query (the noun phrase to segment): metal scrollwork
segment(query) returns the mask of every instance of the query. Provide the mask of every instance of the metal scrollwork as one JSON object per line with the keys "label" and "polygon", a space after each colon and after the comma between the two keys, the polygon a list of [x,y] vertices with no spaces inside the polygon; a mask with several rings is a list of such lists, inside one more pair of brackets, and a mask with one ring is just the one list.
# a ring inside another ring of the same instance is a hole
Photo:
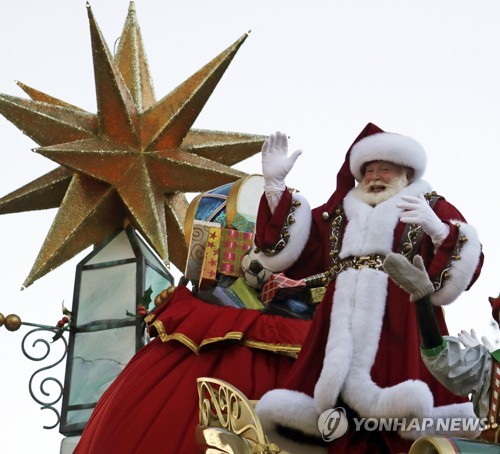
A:
{"label": "metal scrollwork", "polygon": [[335,217],[331,220],[331,229],[329,238],[330,246],[330,257],[331,262],[330,265],[333,266],[338,259],[338,255],[340,250],[341,242],[341,237],[345,221],[344,211],[342,207],[336,209],[335,213]]}
{"label": "metal scrollwork", "polygon": [[[458,239],[454,249],[448,262],[437,278],[433,283],[436,292],[438,290],[444,285],[444,281],[448,280],[451,276],[450,271],[452,267],[452,262],[455,261],[461,260],[461,251],[468,239],[463,233],[459,233]],[[460,223],[456,223],[455,226],[460,230]]]}
{"label": "metal scrollwork", "polygon": [[414,256],[418,250],[418,246],[422,236],[423,232],[422,227],[416,224],[408,224],[403,235],[402,242],[400,248],[401,254],[406,257],[410,261],[412,261]]}
{"label": "metal scrollwork", "polygon": [[[23,354],[29,359],[33,361],[44,361],[51,353],[53,344],[61,339],[64,345],[64,350],[62,356],[55,362],[47,366],[45,366],[33,373],[29,381],[29,391],[32,398],[40,405],[42,410],[50,410],[55,414],[57,419],[55,423],[49,426],[43,426],[44,429],[52,429],[58,426],[60,422],[60,412],[54,407],[61,399],[63,395],[63,385],[58,379],[50,376],[41,379],[37,393],[44,396],[40,398],[34,393],[34,386],[35,378],[39,379],[39,375],[43,372],[51,369],[60,364],[66,358],[68,347],[68,343],[65,337],[61,335],[61,330],[54,327],[24,323],[25,325],[38,326],[38,328],[30,330],[23,338],[21,346]],[[32,338],[37,335],[40,336],[48,333],[52,334],[53,338],[51,342],[42,337],[36,338],[31,345],[27,346],[28,338]],[[48,391],[48,384],[55,384],[57,389],[56,393]],[[31,354],[28,352],[27,347],[37,352]],[[38,347],[42,346],[42,352]]]}
{"label": "metal scrollwork", "polygon": [[202,377],[197,380],[199,400],[199,421],[201,426],[215,426],[223,428],[232,433],[250,440],[255,444],[262,447],[268,447],[261,452],[278,452],[268,448],[274,447],[268,442],[260,422],[251,403],[241,392],[224,381],[213,378]]}

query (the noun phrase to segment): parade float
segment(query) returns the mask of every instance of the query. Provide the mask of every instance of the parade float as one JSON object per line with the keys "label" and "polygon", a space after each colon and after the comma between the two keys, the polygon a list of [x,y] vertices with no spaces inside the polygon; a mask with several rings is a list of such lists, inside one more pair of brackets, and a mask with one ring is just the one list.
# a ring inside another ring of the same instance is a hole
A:
{"label": "parade float", "polygon": [[[280,385],[299,352],[315,310],[324,293],[325,275],[297,281],[270,272],[250,258],[258,203],[263,191],[262,177],[237,170],[231,166],[259,152],[265,137],[254,134],[192,129],[194,122],[245,39],[246,34],[157,102],[133,2],[131,3],[116,52],[111,53],[87,3],[98,112],[94,114],[19,82],[29,99],[0,94],[0,113],[40,146],[35,151],[59,166],[0,199],[0,214],[55,208],[59,209],[32,268],[24,283],[25,288],[88,248],[92,250],[76,266],[72,307],[65,307],[56,327],[24,322],[17,314],[2,316],[1,321],[9,331],[31,327],[22,344],[24,355],[28,337],[49,331],[52,341],[42,341],[50,352],[50,343],[63,342],[65,354],[55,364],[66,361],[65,379],[42,378],[42,389],[49,380],[60,386],[60,396],[49,402],[37,400],[32,390],[32,380],[48,368],[37,370],[30,380],[30,392],[38,404],[54,413],[57,421],[46,429],[58,428],[64,437],[60,453],[72,453],[84,432],[91,432],[76,452],[107,451],[103,440],[110,438],[112,447],[119,438],[125,447],[140,446],[135,453],[155,445],[164,435],[165,419],[176,434],[172,447],[163,452],[284,453],[265,433],[255,411],[255,403],[264,392]],[[470,448],[471,441],[428,437],[415,443],[410,452],[491,452],[491,445],[481,444]],[[180,400],[153,410],[156,381],[148,383],[149,365],[179,354],[156,372],[163,382],[160,394],[178,395]],[[125,404],[123,419],[131,419],[136,429],[132,434],[115,413]],[[141,382],[145,392],[131,397],[124,389]],[[183,277],[176,283],[169,264],[182,271]],[[144,425],[142,434],[137,431],[138,420]],[[197,194],[190,202],[185,193]],[[178,383],[194,378],[184,387]],[[144,415],[156,411],[146,422]],[[148,436],[148,445],[139,444]],[[110,419],[119,421],[111,428]]]}

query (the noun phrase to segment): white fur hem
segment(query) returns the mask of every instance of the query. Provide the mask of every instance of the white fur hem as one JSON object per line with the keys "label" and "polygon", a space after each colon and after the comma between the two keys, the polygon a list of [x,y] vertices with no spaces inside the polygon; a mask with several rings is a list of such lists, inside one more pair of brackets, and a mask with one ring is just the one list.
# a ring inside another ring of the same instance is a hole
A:
{"label": "white fur hem", "polygon": [[321,434],[318,428],[318,423],[319,415],[315,409],[313,399],[309,396],[303,393],[296,391],[284,389],[275,389],[265,394],[259,401],[256,406],[256,411],[265,433],[270,442],[278,445],[280,449],[292,454],[327,454],[327,448],[310,444],[297,442],[286,437],[277,432],[278,425],[298,431],[308,436],[312,436],[321,439]]}
{"label": "white fur hem", "polygon": [[291,224],[288,230],[290,235],[288,243],[282,251],[273,256],[268,256],[261,252],[255,254],[255,258],[261,263],[263,267],[274,272],[283,271],[291,266],[298,258],[302,252],[310,235],[310,229],[312,220],[311,215],[311,209],[309,204],[303,196],[294,193],[293,198],[300,201],[301,205],[295,208],[293,215],[295,219],[295,223]]}
{"label": "white fur hem", "polygon": [[266,433],[270,430],[275,430],[278,424],[301,432],[307,435],[316,437],[321,439],[321,434],[318,428],[318,421],[319,415],[315,408],[313,398],[301,392],[285,389],[275,389],[264,394],[257,404],[256,411],[263,426]]}
{"label": "white fur hem", "polygon": [[464,235],[467,239],[459,253],[460,259],[451,261],[450,278],[443,281],[442,287],[430,296],[432,303],[437,306],[447,305],[452,302],[465,291],[473,276],[479,260],[481,252],[481,245],[477,233],[473,227],[461,221],[450,220],[451,224],[460,224],[460,235]]}

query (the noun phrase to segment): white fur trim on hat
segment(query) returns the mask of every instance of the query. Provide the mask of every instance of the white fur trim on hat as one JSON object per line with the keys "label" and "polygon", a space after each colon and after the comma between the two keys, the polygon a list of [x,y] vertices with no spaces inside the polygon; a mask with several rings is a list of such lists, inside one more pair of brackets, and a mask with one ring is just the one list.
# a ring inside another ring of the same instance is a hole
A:
{"label": "white fur trim on hat", "polygon": [[424,173],[426,165],[426,153],[422,146],[416,141],[409,137],[394,133],[382,132],[363,138],[352,147],[350,157],[350,170],[352,174],[358,182],[362,180],[362,166],[367,163],[373,161],[386,161],[414,169],[414,179],[420,179]]}

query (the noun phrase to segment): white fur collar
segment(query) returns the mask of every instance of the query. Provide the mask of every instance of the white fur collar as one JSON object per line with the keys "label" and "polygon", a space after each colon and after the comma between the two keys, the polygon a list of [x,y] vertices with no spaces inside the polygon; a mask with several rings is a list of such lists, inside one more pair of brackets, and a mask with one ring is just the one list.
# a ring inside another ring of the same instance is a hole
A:
{"label": "white fur collar", "polygon": [[417,196],[422,193],[428,193],[431,189],[430,185],[423,180],[417,180],[389,199],[373,207],[362,201],[356,196],[353,190],[348,193],[344,201],[344,208],[348,222],[343,240],[342,249],[339,257],[356,256],[377,253],[388,254],[392,248],[394,230],[399,220],[401,209],[396,206],[402,195],[412,195]]}

